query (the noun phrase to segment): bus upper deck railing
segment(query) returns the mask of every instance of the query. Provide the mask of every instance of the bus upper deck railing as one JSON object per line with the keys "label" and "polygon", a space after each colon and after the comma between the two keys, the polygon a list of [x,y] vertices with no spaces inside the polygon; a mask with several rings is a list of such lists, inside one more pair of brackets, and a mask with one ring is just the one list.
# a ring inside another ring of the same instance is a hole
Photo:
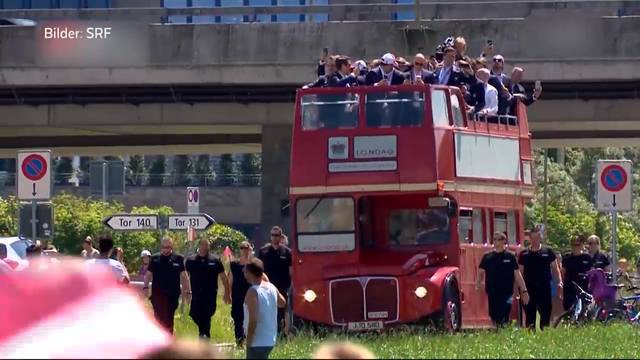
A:
{"label": "bus upper deck railing", "polygon": [[423,125],[429,112],[434,125],[443,126],[470,127],[470,122],[518,127],[518,117],[509,115],[489,116],[468,114],[462,97],[458,88],[438,85],[401,85],[399,86],[367,86],[344,88],[314,88],[298,90],[298,103],[296,121],[301,123],[303,130],[328,129],[345,129],[356,128],[363,124],[367,127],[419,127]]}

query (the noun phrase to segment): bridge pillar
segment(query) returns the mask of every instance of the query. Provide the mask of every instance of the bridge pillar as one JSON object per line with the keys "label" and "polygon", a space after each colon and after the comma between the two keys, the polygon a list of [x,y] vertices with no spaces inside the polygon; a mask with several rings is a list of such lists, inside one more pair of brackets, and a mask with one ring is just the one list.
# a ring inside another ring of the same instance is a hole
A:
{"label": "bridge pillar", "polygon": [[290,125],[280,125],[266,126],[262,126],[262,201],[260,238],[255,239],[256,246],[261,246],[269,241],[269,232],[272,226],[277,225],[282,227],[285,234],[289,235],[291,227],[290,216],[284,217],[281,211],[282,206],[281,201],[288,198],[290,156],[291,146],[291,134],[292,130]]}

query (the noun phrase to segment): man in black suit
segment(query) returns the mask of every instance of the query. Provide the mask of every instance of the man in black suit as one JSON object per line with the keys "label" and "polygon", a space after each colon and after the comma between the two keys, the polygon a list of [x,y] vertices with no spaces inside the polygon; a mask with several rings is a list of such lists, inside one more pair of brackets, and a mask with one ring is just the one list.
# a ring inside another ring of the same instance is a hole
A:
{"label": "man in black suit", "polygon": [[524,73],[524,69],[519,67],[514,67],[512,71],[511,78],[506,78],[505,85],[509,91],[514,97],[519,99],[527,106],[533,104],[539,97],[541,93],[542,89],[540,88],[534,89],[533,93],[529,95],[526,94],[526,89],[519,83],[522,81]]}
{"label": "man in black suit", "polygon": [[420,53],[417,53],[414,58],[413,68],[409,71],[408,76],[408,80],[410,80],[412,84],[424,85],[425,84],[438,84],[437,79],[431,71],[426,70],[427,61],[424,55]]}
{"label": "man in black suit", "polygon": [[442,63],[438,65],[438,68],[434,74],[440,85],[456,86],[460,86],[462,82],[462,75],[459,71],[454,68],[454,66],[456,51],[453,47],[447,47],[444,51],[443,59]]}
{"label": "man in black suit", "polygon": [[370,86],[373,85],[377,86],[382,85],[400,85],[405,83],[405,75],[394,67],[397,65],[396,60],[394,55],[390,53],[386,53],[381,58],[379,67],[368,72],[365,80],[365,84]]}
{"label": "man in black suit", "polygon": [[332,74],[328,77],[328,87],[348,87],[353,86],[357,84],[357,77],[359,74],[359,69],[355,69],[351,73],[351,68],[350,59],[345,56],[339,56],[335,61],[335,63],[337,70]]}

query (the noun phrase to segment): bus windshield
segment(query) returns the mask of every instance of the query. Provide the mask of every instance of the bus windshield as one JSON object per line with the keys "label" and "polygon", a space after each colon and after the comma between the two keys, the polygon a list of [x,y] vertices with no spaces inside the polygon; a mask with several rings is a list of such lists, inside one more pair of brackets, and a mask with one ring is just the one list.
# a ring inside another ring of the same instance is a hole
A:
{"label": "bus windshield", "polygon": [[444,244],[448,243],[450,238],[449,229],[449,219],[446,208],[431,208],[427,209],[397,209],[391,210],[388,220],[389,237],[391,246],[408,246],[431,245]]}
{"label": "bus windshield", "polygon": [[350,251],[355,249],[355,236],[354,203],[353,199],[349,197],[326,197],[322,198],[306,198],[298,200],[296,206],[296,218],[298,247],[299,251],[304,252]]}

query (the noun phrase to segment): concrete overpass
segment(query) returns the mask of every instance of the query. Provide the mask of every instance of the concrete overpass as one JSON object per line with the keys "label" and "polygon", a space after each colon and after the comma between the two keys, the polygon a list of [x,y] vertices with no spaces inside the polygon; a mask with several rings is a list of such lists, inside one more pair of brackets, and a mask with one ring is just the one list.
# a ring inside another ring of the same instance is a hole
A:
{"label": "concrete overpass", "polygon": [[[406,57],[417,52],[430,53],[446,36],[462,34],[467,38],[470,54],[479,54],[486,40],[492,39],[509,64],[526,66],[528,79],[542,79],[546,84],[543,100],[531,108],[530,118],[537,146],[590,146],[636,144],[640,134],[638,123],[638,85],[628,80],[640,80],[640,59],[639,16],[613,16],[613,2],[601,1],[568,2],[565,7],[542,2],[515,5],[499,4],[507,14],[518,9],[523,13],[513,18],[465,19],[444,20],[439,18],[414,22],[352,22],[209,25],[175,25],[120,21],[134,10],[102,11],[108,22],[85,20],[91,14],[80,11],[0,12],[0,16],[30,17],[38,20],[38,27],[0,27],[0,110],[0,149],[13,156],[15,148],[29,146],[54,147],[58,154],[173,153],[263,151],[262,223],[280,223],[280,199],[286,196],[293,87],[314,79],[315,61],[321,48],[326,45],[333,51],[371,60],[390,50]],[[112,36],[107,39],[45,39],[43,29],[57,27],[85,31],[89,27],[112,27]],[[186,86],[205,92],[191,102],[180,95]],[[280,87],[286,89],[277,96],[257,99],[254,93]],[[212,101],[214,89],[227,93],[223,100]],[[89,101],[93,92],[111,92],[109,96],[96,96]],[[603,88],[588,97],[590,85]],[[158,89],[171,95],[167,100],[156,94]],[[233,98],[234,91],[242,94],[243,103]],[[155,17],[159,10],[145,10]],[[483,10],[475,5],[469,12]],[[626,6],[634,2],[614,2]],[[214,12],[228,9],[206,9]],[[550,91],[554,86],[563,91]]]}

